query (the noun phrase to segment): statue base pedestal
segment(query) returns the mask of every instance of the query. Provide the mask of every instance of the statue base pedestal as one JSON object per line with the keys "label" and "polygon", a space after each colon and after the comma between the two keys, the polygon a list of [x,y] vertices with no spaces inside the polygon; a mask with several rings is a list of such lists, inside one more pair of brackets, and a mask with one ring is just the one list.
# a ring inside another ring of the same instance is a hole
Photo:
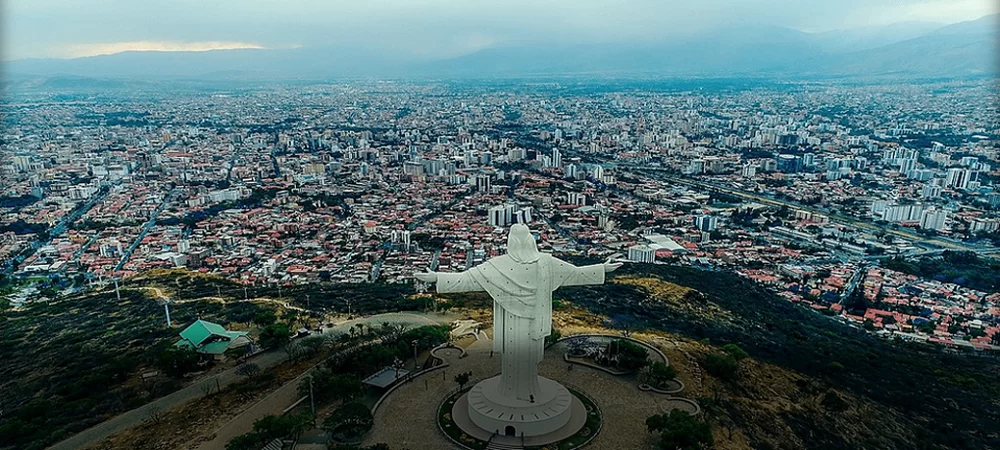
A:
{"label": "statue base pedestal", "polygon": [[[512,438],[537,438],[529,440],[536,442],[543,436],[549,436],[557,441],[559,436],[568,437],[581,429],[586,420],[586,412],[578,400],[564,386],[550,379],[539,377],[539,394],[533,403],[505,397],[499,394],[500,376],[478,382],[466,396],[468,418],[471,424],[490,435],[494,434]],[[571,421],[575,415],[583,416]]]}

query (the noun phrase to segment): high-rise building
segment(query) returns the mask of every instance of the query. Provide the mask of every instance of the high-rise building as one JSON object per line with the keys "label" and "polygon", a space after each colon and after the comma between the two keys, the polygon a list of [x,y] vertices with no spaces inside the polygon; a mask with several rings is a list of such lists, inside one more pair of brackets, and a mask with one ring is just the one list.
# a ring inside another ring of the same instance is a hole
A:
{"label": "high-rise building", "polygon": [[562,168],[562,158],[560,150],[557,148],[552,149],[552,157],[551,161],[552,167],[557,168]]}
{"label": "high-rise building", "polygon": [[477,192],[489,193],[491,188],[491,180],[489,175],[477,175],[475,178],[476,188]]}
{"label": "high-rise building", "polygon": [[993,192],[995,193],[990,193],[987,197],[987,199],[991,206],[997,208],[995,207],[1000,207],[1000,192]]}
{"label": "high-rise building", "polygon": [[942,190],[941,186],[936,185],[932,184],[926,184],[922,189],[921,193],[922,197],[928,199],[938,198],[942,195]]}
{"label": "high-rise building", "polygon": [[796,155],[784,154],[779,154],[776,160],[777,171],[784,173],[794,173],[801,172],[803,167],[802,158]]}
{"label": "high-rise building", "polygon": [[633,262],[642,263],[653,263],[655,260],[655,251],[652,247],[645,245],[636,245],[629,248],[628,253],[628,259]]}
{"label": "high-rise building", "polygon": [[528,224],[532,222],[532,216],[530,207],[525,207],[518,210],[515,214],[514,221],[515,223]]}
{"label": "high-rise building", "polygon": [[920,223],[920,227],[926,229],[941,230],[945,228],[945,223],[947,219],[947,212],[942,210],[929,209],[924,211],[921,216]]}
{"label": "high-rise building", "polygon": [[527,220],[524,223],[530,222],[530,210],[525,211],[526,208],[519,211],[516,205],[512,204],[508,204],[493,207],[488,210],[488,221],[491,226],[498,227],[504,227],[521,220]]}
{"label": "high-rise building", "polygon": [[958,189],[970,189],[970,184],[978,180],[978,172],[973,170],[958,168],[951,168],[953,169],[948,169],[945,180],[945,185]]}
{"label": "high-rise building", "polygon": [[986,232],[994,232],[1000,230],[1000,223],[997,219],[975,218],[970,221],[969,230],[971,233]]}
{"label": "high-rise building", "polygon": [[922,215],[927,208],[925,205],[919,204],[909,204],[907,205],[895,205],[887,206],[882,213],[882,219],[889,222],[895,222],[899,223],[906,222],[918,222],[922,219]]}
{"label": "high-rise building", "polygon": [[409,161],[404,163],[403,170],[404,174],[415,177],[419,177],[424,175],[424,165],[422,162],[414,161]]}
{"label": "high-rise building", "polygon": [[709,216],[696,216],[694,219],[694,225],[701,231],[705,231],[709,232],[715,230],[717,227],[718,222],[718,218],[714,216]]}
{"label": "high-rise building", "polygon": [[507,225],[505,218],[505,212],[503,206],[496,206],[488,209],[488,222],[490,226],[497,227],[502,227]]}
{"label": "high-rise building", "polygon": [[571,178],[575,179],[580,172],[580,167],[574,164],[568,164],[565,169],[565,174],[567,178]]}
{"label": "high-rise building", "polygon": [[916,159],[902,159],[899,163],[899,172],[903,174],[907,174],[916,169]]}

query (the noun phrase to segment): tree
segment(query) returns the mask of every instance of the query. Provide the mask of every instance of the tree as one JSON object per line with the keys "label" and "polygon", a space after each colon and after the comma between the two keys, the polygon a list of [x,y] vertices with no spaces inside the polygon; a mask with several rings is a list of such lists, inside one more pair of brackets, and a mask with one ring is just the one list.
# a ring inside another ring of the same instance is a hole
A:
{"label": "tree", "polygon": [[165,413],[162,407],[154,404],[149,406],[146,410],[146,419],[147,423],[154,424],[159,424],[164,419]]}
{"label": "tree", "polygon": [[333,411],[323,422],[323,429],[334,435],[342,435],[350,439],[355,439],[361,437],[371,429],[373,425],[373,418],[371,412],[368,407],[358,402],[351,402],[340,406]]}
{"label": "tree", "polygon": [[654,387],[661,387],[677,377],[677,370],[673,367],[659,361],[657,361],[646,367],[642,370],[639,377],[641,381]]}
{"label": "tree", "polygon": [[245,434],[236,436],[229,441],[226,445],[225,450],[257,450],[261,447],[260,438],[256,433],[247,433]]}
{"label": "tree", "polygon": [[556,343],[562,336],[560,332],[554,329],[552,329],[549,335],[545,337],[544,342],[546,347],[550,346]]}
{"label": "tree", "polygon": [[638,322],[633,315],[626,314],[618,314],[609,319],[607,325],[611,328],[621,331],[625,337],[629,337],[638,326]]}
{"label": "tree", "polygon": [[308,415],[296,415],[266,416],[254,422],[253,431],[233,438],[226,444],[226,450],[257,450],[275,439],[296,438],[311,426],[311,421]]}
{"label": "tree", "polygon": [[266,416],[256,421],[253,426],[253,432],[262,437],[264,442],[269,442],[275,439],[290,438],[297,438],[299,435],[310,427],[311,421],[310,417],[304,413],[297,415]]}
{"label": "tree", "polygon": [[845,399],[836,392],[832,390],[828,390],[824,395],[821,401],[823,407],[836,412],[842,412],[847,410],[850,405]]}
{"label": "tree", "polygon": [[675,409],[668,413],[651,416],[646,421],[648,432],[661,432],[659,447],[664,450],[699,450],[711,447],[714,442],[710,425],[696,419],[685,411]]}
{"label": "tree", "polygon": [[273,324],[277,322],[277,317],[275,313],[271,311],[264,311],[256,314],[253,319],[253,323],[261,327],[266,327]]}
{"label": "tree", "polygon": [[722,347],[724,351],[738,362],[750,356],[748,353],[736,344],[727,344]]}
{"label": "tree", "polygon": [[227,348],[224,353],[224,354],[227,359],[231,359],[238,362],[246,355],[247,351],[246,347],[238,347],[234,348]]}
{"label": "tree", "polygon": [[274,323],[267,326],[261,331],[258,340],[261,346],[266,349],[271,349],[280,347],[289,341],[291,336],[290,330],[288,329],[287,325],[280,323]]}
{"label": "tree", "polygon": [[323,346],[327,341],[326,337],[322,336],[311,336],[300,340],[299,344],[304,356],[313,356],[319,353]]}
{"label": "tree", "polygon": [[[322,403],[339,400],[344,401],[352,400],[361,396],[364,392],[363,384],[359,378],[350,374],[337,374],[325,369],[319,369],[312,372],[313,384],[312,388],[314,397],[317,401]],[[301,396],[309,395],[309,379],[303,379],[298,386],[298,391]]]}
{"label": "tree", "polygon": [[471,371],[460,373],[454,377],[454,381],[459,384],[461,390],[463,390],[465,385],[470,381],[472,375]]}
{"label": "tree", "polygon": [[199,356],[191,347],[179,347],[171,346],[162,351],[158,356],[157,367],[169,376],[178,378],[190,372],[196,371],[199,367]]}
{"label": "tree", "polygon": [[260,373],[261,369],[257,364],[250,362],[252,363],[243,363],[235,370],[235,374],[243,376],[248,379],[253,378]]}
{"label": "tree", "polygon": [[648,356],[648,352],[646,348],[629,340],[622,339],[618,339],[609,343],[604,353],[599,358],[599,363],[615,367],[626,371],[633,372],[638,371],[649,364]]}
{"label": "tree", "polygon": [[714,377],[727,381],[731,381],[735,380],[739,369],[738,361],[731,356],[723,354],[713,354],[706,355],[702,362],[702,365],[708,373]]}
{"label": "tree", "polygon": [[395,341],[399,339],[406,330],[406,328],[403,324],[384,322],[380,326],[375,333],[385,341]]}
{"label": "tree", "polygon": [[296,341],[287,341],[282,347],[285,352],[287,356],[289,361],[294,361],[305,354],[307,351]]}

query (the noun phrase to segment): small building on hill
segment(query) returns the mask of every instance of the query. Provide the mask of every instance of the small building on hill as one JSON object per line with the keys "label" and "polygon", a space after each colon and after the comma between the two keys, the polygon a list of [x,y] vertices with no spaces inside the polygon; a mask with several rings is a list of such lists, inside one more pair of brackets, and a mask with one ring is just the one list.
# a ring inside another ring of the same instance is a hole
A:
{"label": "small building on hill", "polygon": [[185,328],[180,334],[181,339],[174,346],[193,348],[197,353],[219,360],[224,359],[225,352],[230,349],[241,348],[249,352],[252,342],[248,336],[248,332],[236,331],[229,331],[220,325],[202,320],[198,320]]}

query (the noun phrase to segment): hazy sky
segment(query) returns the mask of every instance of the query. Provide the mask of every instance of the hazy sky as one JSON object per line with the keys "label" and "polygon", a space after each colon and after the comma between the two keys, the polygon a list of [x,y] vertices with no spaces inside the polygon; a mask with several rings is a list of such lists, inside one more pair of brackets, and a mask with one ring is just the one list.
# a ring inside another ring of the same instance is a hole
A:
{"label": "hazy sky", "polygon": [[199,50],[250,47],[275,48],[302,46],[360,46],[407,56],[431,58],[453,56],[496,44],[523,41],[570,42],[612,42],[641,41],[728,24],[748,22],[783,26],[809,32],[911,21],[952,23],[1000,12],[1000,0],[505,0],[17,0],[2,0],[2,59],[86,56],[128,50]]}

